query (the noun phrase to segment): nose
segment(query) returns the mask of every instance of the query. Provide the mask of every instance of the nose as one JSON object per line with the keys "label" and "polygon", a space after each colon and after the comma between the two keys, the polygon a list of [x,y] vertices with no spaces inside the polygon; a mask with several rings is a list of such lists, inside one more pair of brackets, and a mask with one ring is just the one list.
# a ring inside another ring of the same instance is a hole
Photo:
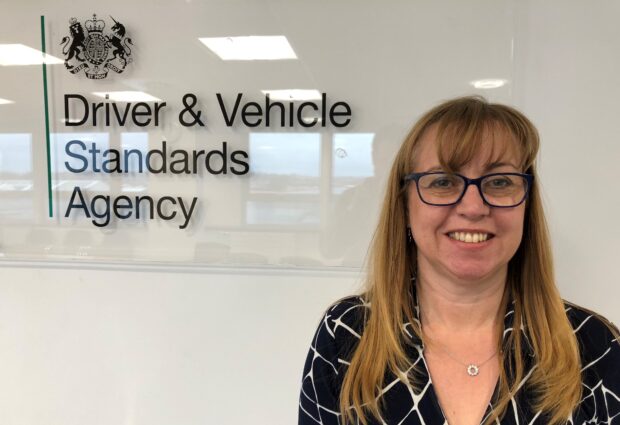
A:
{"label": "nose", "polygon": [[489,215],[491,207],[485,203],[478,189],[475,185],[471,184],[467,188],[463,196],[460,201],[456,206],[456,210],[458,214],[471,217],[475,217]]}

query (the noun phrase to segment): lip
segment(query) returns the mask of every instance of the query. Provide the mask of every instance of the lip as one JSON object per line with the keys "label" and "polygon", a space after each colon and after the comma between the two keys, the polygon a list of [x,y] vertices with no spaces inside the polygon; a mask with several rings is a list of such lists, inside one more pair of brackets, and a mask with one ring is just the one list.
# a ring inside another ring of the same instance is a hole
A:
{"label": "lip", "polygon": [[469,233],[483,233],[488,234],[492,236],[496,236],[495,235],[494,233],[487,230],[481,229],[454,229],[444,233],[447,235],[450,233],[458,232]]}

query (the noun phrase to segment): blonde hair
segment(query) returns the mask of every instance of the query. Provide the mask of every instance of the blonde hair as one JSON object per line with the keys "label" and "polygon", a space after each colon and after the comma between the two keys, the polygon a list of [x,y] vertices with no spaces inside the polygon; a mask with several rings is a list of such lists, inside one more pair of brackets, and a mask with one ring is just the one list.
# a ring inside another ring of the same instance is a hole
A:
{"label": "blonde hair", "polygon": [[[355,419],[366,425],[370,416],[380,420],[383,400],[379,395],[387,371],[410,382],[417,389],[415,369],[407,376],[403,373],[412,367],[403,348],[411,343],[411,339],[403,330],[403,323],[408,322],[414,334],[422,338],[422,332],[412,310],[410,277],[416,273],[416,243],[407,243],[407,192],[402,183],[403,176],[412,172],[422,134],[433,125],[437,127],[437,152],[441,166],[448,170],[456,170],[472,159],[476,153],[484,151],[483,136],[496,136],[502,149],[516,148],[521,160],[521,171],[535,176],[526,203],[522,242],[509,262],[504,307],[510,295],[514,303],[514,329],[525,327],[538,364],[528,378],[528,387],[534,395],[534,408],[547,413],[550,425],[565,422],[581,398],[581,380],[578,344],[565,312],[564,304],[556,287],[550,242],[536,175],[535,160],[539,147],[539,138],[536,128],[522,113],[508,106],[489,103],[482,97],[464,97],[442,103],[423,115],[409,132],[396,157],[388,179],[386,193],[368,259],[368,273],[363,296],[371,306],[363,334],[352,356],[340,393],[340,411],[344,424],[353,423]],[[512,332],[504,343],[501,337],[502,329],[498,329],[498,341],[500,373],[498,394],[492,413],[484,423],[489,424],[504,415],[512,396],[516,394],[524,377],[524,356],[521,348],[527,343],[520,332]],[[515,361],[505,362],[512,355]]]}

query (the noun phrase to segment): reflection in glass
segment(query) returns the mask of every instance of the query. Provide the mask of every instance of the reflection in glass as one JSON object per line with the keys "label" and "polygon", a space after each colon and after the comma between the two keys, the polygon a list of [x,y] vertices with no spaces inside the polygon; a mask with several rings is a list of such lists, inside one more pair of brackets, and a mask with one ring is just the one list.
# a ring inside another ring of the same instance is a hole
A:
{"label": "reflection in glass", "polygon": [[252,176],[250,183],[250,193],[309,194],[319,194],[320,153],[320,135],[316,133],[310,134],[284,133],[251,133],[250,138],[250,168]]}
{"label": "reflection in glass", "polygon": [[342,265],[357,267],[361,266],[371,240],[372,232],[376,227],[379,208],[384,195],[385,179],[394,153],[398,146],[394,141],[400,139],[387,129],[377,133],[334,134],[332,146],[332,201],[330,210],[321,226],[321,252],[327,258],[340,260]]}
{"label": "reflection in glass", "polygon": [[316,201],[312,202],[271,201],[270,201],[248,201],[246,208],[246,220],[248,224],[269,224],[273,225],[282,224],[296,224],[300,225],[309,224],[318,224],[320,220],[320,212],[318,203]]}
{"label": "reflection in glass", "polygon": [[0,215],[3,220],[27,220],[33,218],[33,199],[32,195],[33,183],[32,135],[27,133],[6,133],[0,135],[0,191],[2,198],[0,205]]}
{"label": "reflection in glass", "polygon": [[317,90],[313,89],[309,90],[305,89],[286,89],[282,90],[260,90],[265,95],[269,95],[270,99],[274,101],[304,101],[321,100],[321,93]]}
{"label": "reflection in glass", "polygon": [[21,44],[0,44],[0,65],[4,66],[23,65],[32,65],[41,64],[44,60],[46,64],[63,64],[62,60],[48,54],[45,54],[45,59],[43,59],[43,53],[39,50],[34,49],[28,46]]}
{"label": "reflection in glass", "polygon": [[374,133],[341,133],[333,135],[332,159],[333,169],[332,192],[338,194],[359,184],[365,179],[374,175],[373,158],[373,143]]}
{"label": "reflection in glass", "polygon": [[236,37],[207,37],[199,38],[200,41],[219,57],[223,60],[275,60],[298,59],[290,44],[286,36],[238,36]]}
{"label": "reflection in glass", "polygon": [[474,88],[481,89],[492,89],[501,87],[507,84],[509,80],[503,79],[483,79],[479,80],[471,81],[470,83]]}
{"label": "reflection in glass", "polygon": [[130,156],[127,165],[127,174],[124,175],[121,192],[141,192],[146,191],[148,179],[147,173],[139,173],[140,167],[140,157],[144,163],[148,149],[148,133],[144,132],[125,132],[121,134],[121,151],[138,151],[140,155],[135,155]]}
{"label": "reflection in glass", "polygon": [[14,134],[0,134],[0,171],[3,177],[2,181],[10,177],[8,175],[17,176],[29,175],[32,171],[32,161],[31,134],[25,133],[16,133]]}
{"label": "reflection in glass", "polygon": [[319,222],[320,214],[319,208],[321,137],[319,133],[251,133],[249,140],[250,169],[249,194],[246,206],[246,223],[251,224],[289,225],[296,224],[315,224]]}
{"label": "reflection in glass", "polygon": [[93,92],[94,95],[115,102],[160,102],[160,99],[149,94],[141,91],[111,91],[107,92]]}

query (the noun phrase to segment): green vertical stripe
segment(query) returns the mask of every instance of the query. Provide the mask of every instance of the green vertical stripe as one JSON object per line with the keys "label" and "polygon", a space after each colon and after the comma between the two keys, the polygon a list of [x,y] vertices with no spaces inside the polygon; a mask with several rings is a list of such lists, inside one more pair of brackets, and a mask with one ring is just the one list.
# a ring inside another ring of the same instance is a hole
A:
{"label": "green vertical stripe", "polygon": [[41,40],[43,59],[42,67],[43,73],[44,102],[45,120],[45,130],[47,153],[47,171],[48,193],[48,213],[50,218],[53,217],[53,202],[51,180],[51,164],[50,141],[49,118],[48,101],[47,78],[47,74],[45,58],[46,54],[45,27],[45,20],[44,16],[40,16],[41,28]]}

